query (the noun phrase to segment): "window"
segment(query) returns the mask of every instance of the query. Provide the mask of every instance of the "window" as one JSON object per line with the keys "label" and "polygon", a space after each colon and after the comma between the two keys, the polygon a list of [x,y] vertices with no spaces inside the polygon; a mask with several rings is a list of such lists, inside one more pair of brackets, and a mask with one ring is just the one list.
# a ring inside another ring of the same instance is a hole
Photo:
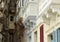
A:
{"label": "window", "polygon": [[52,33],[48,35],[48,42],[52,42],[53,40],[53,34]]}
{"label": "window", "polygon": [[38,31],[34,32],[34,42],[37,42],[37,32]]}
{"label": "window", "polygon": [[53,40],[53,35],[51,33],[50,37],[51,35],[51,40]]}
{"label": "window", "polygon": [[29,42],[31,42],[31,36],[29,36]]}
{"label": "window", "polygon": [[14,19],[14,17],[12,16],[10,16],[10,21],[13,21]]}

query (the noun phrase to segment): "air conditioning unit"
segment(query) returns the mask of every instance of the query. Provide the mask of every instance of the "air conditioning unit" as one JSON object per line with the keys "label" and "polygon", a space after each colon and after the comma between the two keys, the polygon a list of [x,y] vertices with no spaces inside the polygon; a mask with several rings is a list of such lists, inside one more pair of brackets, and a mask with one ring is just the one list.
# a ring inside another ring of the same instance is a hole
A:
{"label": "air conditioning unit", "polygon": [[15,29],[15,27],[14,22],[9,22],[9,29]]}

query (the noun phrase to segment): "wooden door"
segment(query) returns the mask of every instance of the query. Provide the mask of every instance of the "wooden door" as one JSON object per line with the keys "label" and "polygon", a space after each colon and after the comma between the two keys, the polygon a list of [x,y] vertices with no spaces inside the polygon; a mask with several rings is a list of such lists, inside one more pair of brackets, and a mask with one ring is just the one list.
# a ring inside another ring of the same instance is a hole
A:
{"label": "wooden door", "polygon": [[40,26],[40,42],[44,42],[44,30],[43,26],[44,25]]}

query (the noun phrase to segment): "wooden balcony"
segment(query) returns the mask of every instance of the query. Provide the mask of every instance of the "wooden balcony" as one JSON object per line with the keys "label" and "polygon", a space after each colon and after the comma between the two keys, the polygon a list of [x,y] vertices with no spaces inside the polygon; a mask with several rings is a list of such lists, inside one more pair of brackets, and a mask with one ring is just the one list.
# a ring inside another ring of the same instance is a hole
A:
{"label": "wooden balcony", "polygon": [[14,14],[16,13],[16,8],[14,7],[9,7],[9,13]]}
{"label": "wooden balcony", "polygon": [[16,1],[14,0],[10,0],[10,3],[8,5],[8,9],[10,14],[15,14],[16,12]]}

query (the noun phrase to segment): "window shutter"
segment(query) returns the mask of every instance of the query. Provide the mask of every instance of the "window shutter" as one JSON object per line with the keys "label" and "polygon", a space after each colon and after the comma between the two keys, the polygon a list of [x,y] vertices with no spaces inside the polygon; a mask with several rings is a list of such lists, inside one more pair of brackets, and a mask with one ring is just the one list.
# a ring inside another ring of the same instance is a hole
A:
{"label": "window shutter", "polygon": [[58,30],[55,30],[53,33],[53,41],[51,42],[58,42]]}

